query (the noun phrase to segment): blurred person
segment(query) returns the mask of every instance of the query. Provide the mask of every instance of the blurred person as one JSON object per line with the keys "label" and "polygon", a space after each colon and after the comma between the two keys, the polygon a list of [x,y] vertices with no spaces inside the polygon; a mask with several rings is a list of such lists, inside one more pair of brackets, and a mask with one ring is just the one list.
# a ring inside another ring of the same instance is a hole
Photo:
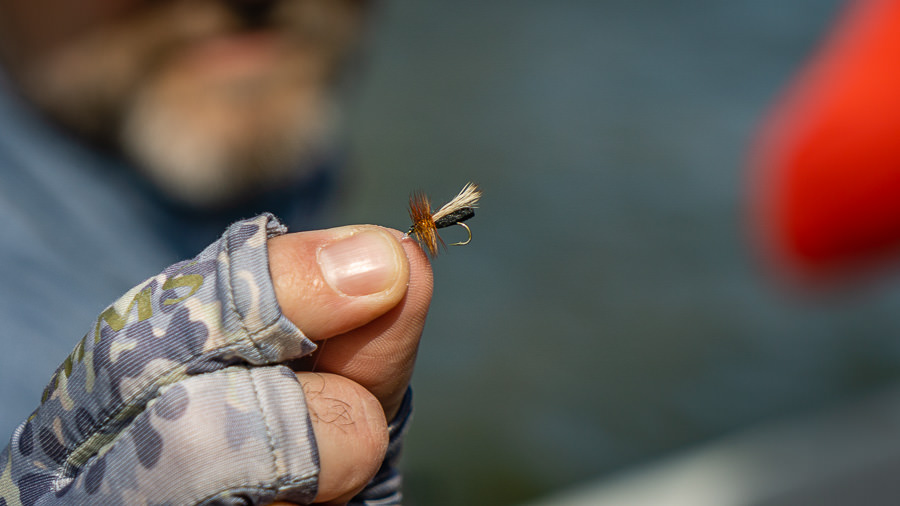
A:
{"label": "blurred person", "polygon": [[306,228],[313,224],[335,181],[337,89],[357,47],[369,7],[364,0],[170,0],[91,0],[75,3],[52,0],[0,0],[0,205],[3,215],[0,238],[0,326],[3,332],[0,426],[15,433],[0,457],[0,504],[74,503],[265,504],[273,501],[395,504],[400,501],[397,455],[411,408],[408,385],[431,294],[431,267],[419,248],[396,231],[365,225],[287,234],[284,223]]}

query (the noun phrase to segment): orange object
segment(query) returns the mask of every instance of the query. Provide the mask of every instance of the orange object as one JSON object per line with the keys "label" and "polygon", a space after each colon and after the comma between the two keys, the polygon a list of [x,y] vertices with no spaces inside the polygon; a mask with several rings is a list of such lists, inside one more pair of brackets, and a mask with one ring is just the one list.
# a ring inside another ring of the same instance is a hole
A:
{"label": "orange object", "polygon": [[884,265],[886,258],[900,259],[900,0],[858,0],[851,3],[818,53],[802,70],[765,121],[751,156],[751,217],[756,235],[768,256],[789,275],[819,282],[875,265]]}

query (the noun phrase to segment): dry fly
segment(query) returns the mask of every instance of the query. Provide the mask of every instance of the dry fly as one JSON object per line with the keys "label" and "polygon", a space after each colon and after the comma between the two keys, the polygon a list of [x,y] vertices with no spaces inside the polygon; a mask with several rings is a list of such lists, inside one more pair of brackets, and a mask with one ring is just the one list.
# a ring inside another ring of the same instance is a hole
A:
{"label": "dry fly", "polygon": [[463,222],[473,217],[482,193],[477,184],[470,182],[463,187],[459,194],[436,211],[432,213],[428,196],[422,192],[416,192],[411,195],[409,205],[409,213],[412,223],[406,235],[415,237],[424,247],[432,257],[437,257],[439,245],[446,246],[436,230],[455,225],[461,226],[468,231],[468,240],[450,245],[461,245],[468,244],[472,239],[471,229]]}
{"label": "dry fly", "polygon": [[[464,245],[469,243],[472,238],[471,229],[463,222],[473,217],[482,193],[477,184],[470,182],[464,186],[460,193],[436,211],[432,213],[429,198],[422,192],[415,192],[410,196],[409,213],[412,224],[405,236],[414,236],[433,258],[437,256],[439,246],[446,246],[438,234],[437,230],[455,225],[459,225],[466,229],[468,236],[466,241],[454,243],[450,245]],[[314,372],[327,340],[319,344],[310,370]]]}

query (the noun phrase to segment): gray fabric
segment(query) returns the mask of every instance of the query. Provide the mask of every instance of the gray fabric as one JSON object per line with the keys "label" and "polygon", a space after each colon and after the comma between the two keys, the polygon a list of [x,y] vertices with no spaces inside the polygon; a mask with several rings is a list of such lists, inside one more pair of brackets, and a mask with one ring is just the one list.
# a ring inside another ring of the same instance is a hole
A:
{"label": "gray fabric", "polygon": [[192,260],[178,263],[135,287],[103,311],[54,376],[44,393],[42,405],[16,430],[0,461],[6,464],[0,476],[0,496],[9,504],[39,504],[56,502],[119,504],[188,504],[239,497],[254,505],[284,497],[304,504],[315,497],[318,456],[301,387],[290,369],[276,364],[308,354],[316,348],[279,310],[268,271],[267,239],[286,231],[271,215],[264,215],[234,224],[223,237]]}

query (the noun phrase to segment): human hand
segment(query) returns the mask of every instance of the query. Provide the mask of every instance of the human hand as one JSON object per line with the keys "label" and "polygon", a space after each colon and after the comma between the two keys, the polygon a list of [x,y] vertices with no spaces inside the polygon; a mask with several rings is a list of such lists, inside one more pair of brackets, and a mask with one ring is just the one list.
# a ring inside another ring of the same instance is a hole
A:
{"label": "human hand", "polygon": [[[42,502],[135,503],[139,502],[264,504],[279,499],[302,503],[346,500],[365,485],[381,464],[387,444],[387,423],[398,411],[407,385],[431,291],[430,270],[422,252],[409,241],[397,241],[400,234],[375,227],[350,227],[278,237],[284,230],[277,221],[266,215],[234,224],[222,238],[192,260],[176,264],[134,288],[104,311],[54,376],[37,411],[18,428],[0,460],[7,463],[0,480],[0,499],[27,504]],[[314,372],[294,372],[280,364],[290,362],[300,370],[313,345],[298,328],[327,344]],[[373,260],[381,248],[387,260]]]}
{"label": "human hand", "polygon": [[316,502],[350,498],[370,480],[383,460],[387,442],[386,423],[394,419],[407,390],[432,291],[431,268],[423,252],[413,241],[400,241],[401,232],[370,226],[350,226],[341,228],[285,235],[269,240],[270,268],[278,301],[285,315],[321,347],[316,353],[293,363],[297,369],[314,372],[298,372],[297,377],[303,385],[320,453],[319,491]]}

